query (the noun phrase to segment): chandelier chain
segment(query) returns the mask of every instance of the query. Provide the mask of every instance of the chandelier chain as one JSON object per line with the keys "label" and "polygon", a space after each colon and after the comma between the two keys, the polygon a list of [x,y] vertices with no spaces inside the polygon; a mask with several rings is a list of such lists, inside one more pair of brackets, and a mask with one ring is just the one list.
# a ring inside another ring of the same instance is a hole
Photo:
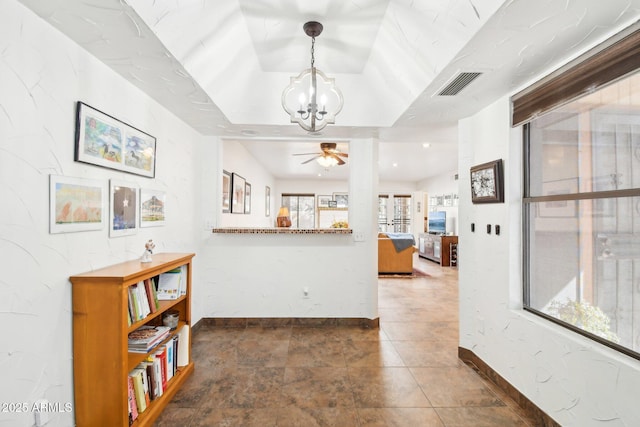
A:
{"label": "chandelier chain", "polygon": [[314,57],[314,53],[315,37],[312,37],[311,52],[311,68],[315,67],[314,66],[315,59]]}

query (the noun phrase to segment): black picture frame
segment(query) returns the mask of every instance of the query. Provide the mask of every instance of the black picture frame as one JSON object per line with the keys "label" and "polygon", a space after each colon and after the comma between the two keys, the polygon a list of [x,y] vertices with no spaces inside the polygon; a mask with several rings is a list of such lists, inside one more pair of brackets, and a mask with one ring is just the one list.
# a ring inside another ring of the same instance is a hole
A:
{"label": "black picture frame", "polygon": [[245,183],[245,200],[244,213],[246,214],[250,214],[251,212],[251,184],[249,183]]}
{"label": "black picture frame", "polygon": [[503,164],[502,159],[492,161],[474,166],[470,168],[471,199],[473,204],[486,203],[500,203],[504,202]]}
{"label": "black picture frame", "polygon": [[82,102],[77,101],[74,161],[80,162],[117,170],[150,178],[155,178],[156,152],[156,138]]}
{"label": "black picture frame", "polygon": [[231,199],[232,185],[231,187],[232,178],[231,173],[223,169],[222,182],[222,213],[230,213],[231,203]]}
{"label": "black picture frame", "polygon": [[231,213],[236,213],[245,214],[245,192],[246,180],[241,176],[235,173],[232,173],[232,193],[230,203],[231,201]]}

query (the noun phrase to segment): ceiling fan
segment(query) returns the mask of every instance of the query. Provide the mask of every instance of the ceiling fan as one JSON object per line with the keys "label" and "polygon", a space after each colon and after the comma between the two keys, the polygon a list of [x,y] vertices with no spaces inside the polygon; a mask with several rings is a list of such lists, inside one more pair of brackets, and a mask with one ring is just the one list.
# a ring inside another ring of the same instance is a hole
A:
{"label": "ceiling fan", "polygon": [[315,156],[309,159],[302,162],[301,164],[305,164],[317,159],[320,164],[326,167],[328,166],[341,165],[346,164],[342,157],[348,157],[348,153],[344,153],[337,149],[337,143],[321,143],[320,146],[321,152],[311,153],[301,153],[293,154],[294,156],[311,155]]}

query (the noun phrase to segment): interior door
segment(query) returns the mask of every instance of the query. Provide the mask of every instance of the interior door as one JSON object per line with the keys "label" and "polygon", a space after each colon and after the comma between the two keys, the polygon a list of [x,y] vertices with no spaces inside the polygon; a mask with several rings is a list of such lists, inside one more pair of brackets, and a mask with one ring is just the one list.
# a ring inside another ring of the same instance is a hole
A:
{"label": "interior door", "polygon": [[378,217],[378,232],[411,233],[412,227],[412,220],[411,216],[412,206],[412,199],[411,195],[397,194],[379,194]]}

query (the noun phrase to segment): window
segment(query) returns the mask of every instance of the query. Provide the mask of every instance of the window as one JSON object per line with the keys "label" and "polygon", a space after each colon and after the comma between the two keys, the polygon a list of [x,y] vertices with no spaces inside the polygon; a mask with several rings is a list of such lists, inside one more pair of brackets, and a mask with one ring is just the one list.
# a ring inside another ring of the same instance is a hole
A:
{"label": "window", "polygon": [[315,228],[315,195],[311,194],[282,194],[282,206],[288,206],[292,223],[292,227],[303,229],[311,229]]}
{"label": "window", "polygon": [[[635,56],[635,71],[615,74],[603,66],[602,56],[611,51],[620,51],[620,43],[629,43],[628,38],[599,53],[600,60],[588,60],[577,67],[589,74],[594,61],[601,67],[592,73],[593,85],[598,89],[580,97],[572,96],[564,102],[555,101],[545,114],[537,117],[533,114],[525,118],[524,134],[525,144],[524,251],[525,281],[524,304],[526,309],[634,357],[640,359],[640,74]],[[514,124],[524,116],[516,118],[517,103],[524,105],[524,100],[514,100]],[[637,32],[631,35],[636,46],[640,37]],[[528,93],[531,98],[541,99],[541,94]],[[612,61],[609,65],[615,69],[619,65]],[[597,80],[604,75],[613,78]],[[576,72],[575,67],[566,73]]]}

